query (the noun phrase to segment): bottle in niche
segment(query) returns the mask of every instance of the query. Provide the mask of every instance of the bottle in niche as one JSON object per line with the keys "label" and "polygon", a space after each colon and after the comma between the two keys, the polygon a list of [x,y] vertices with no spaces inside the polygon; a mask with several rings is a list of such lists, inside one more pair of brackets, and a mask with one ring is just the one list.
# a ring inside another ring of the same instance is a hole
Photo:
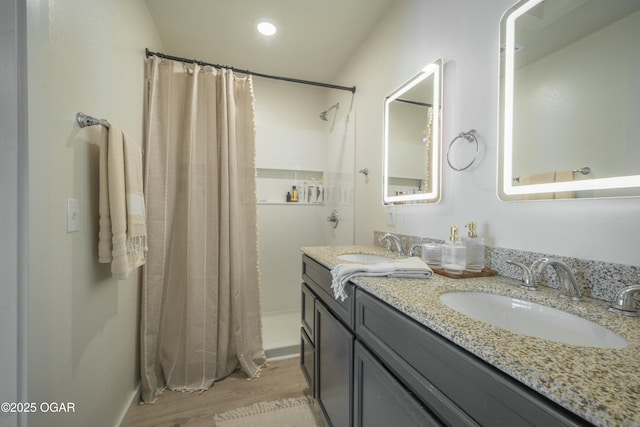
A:
{"label": "bottle in niche", "polygon": [[466,259],[466,271],[473,272],[479,272],[483,270],[485,266],[485,247],[484,238],[478,237],[477,233],[476,222],[472,221],[465,226],[468,228],[468,236],[463,238],[464,244],[465,242],[467,252]]}
{"label": "bottle in niche", "polygon": [[291,195],[291,202],[298,202],[298,194],[295,184],[292,188]]}
{"label": "bottle in niche", "polygon": [[458,227],[454,225],[450,227],[450,236],[449,241],[445,242],[442,248],[442,266],[446,272],[454,274],[462,274],[466,267],[466,247],[463,243],[459,241],[458,234]]}
{"label": "bottle in niche", "polygon": [[306,202],[309,203],[315,203],[316,201],[316,187],[315,180],[312,180],[311,184],[308,185],[307,189],[307,193]]}
{"label": "bottle in niche", "polygon": [[324,203],[324,189],[322,181],[320,181],[318,185],[316,187],[316,195],[315,202],[320,204]]}

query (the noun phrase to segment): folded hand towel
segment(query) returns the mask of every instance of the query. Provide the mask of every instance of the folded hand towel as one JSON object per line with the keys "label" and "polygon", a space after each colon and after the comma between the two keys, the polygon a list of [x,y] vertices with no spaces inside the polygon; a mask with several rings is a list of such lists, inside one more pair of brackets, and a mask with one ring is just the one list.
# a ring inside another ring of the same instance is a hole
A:
{"label": "folded hand towel", "polygon": [[431,277],[433,272],[429,266],[417,257],[409,257],[376,264],[365,264],[351,263],[339,264],[331,270],[332,278],[332,287],[335,298],[344,301],[347,296],[344,290],[345,285],[353,278],[359,276],[384,277],[407,278],[425,279]]}
{"label": "folded hand towel", "polygon": [[98,254],[100,263],[111,263],[112,276],[118,279],[126,279],[131,271],[145,263],[146,241],[146,220],[142,181],[142,151],[139,144],[111,125],[108,131],[108,139],[100,142],[100,153],[99,233]]}

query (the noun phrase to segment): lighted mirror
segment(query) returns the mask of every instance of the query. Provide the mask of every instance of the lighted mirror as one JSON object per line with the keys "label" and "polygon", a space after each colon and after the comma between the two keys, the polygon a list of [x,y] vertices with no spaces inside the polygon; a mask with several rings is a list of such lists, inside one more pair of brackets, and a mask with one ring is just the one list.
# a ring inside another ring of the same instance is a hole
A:
{"label": "lighted mirror", "polygon": [[440,190],[442,86],[442,59],[437,59],[423,69],[386,98],[384,104],[384,155],[383,198],[384,204],[437,203],[440,198]]}
{"label": "lighted mirror", "polygon": [[543,199],[640,196],[640,0],[524,0],[517,3],[503,15],[501,22],[500,115],[499,196],[504,200]]}

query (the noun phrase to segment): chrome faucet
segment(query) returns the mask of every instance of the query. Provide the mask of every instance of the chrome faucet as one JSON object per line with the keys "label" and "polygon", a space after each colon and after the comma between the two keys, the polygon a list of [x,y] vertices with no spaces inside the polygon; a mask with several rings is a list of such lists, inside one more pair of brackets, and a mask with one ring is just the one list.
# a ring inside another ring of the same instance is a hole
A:
{"label": "chrome faucet", "polygon": [[386,233],[378,239],[378,243],[382,244],[386,240],[387,244],[386,248],[388,253],[393,252],[392,247],[392,242],[394,242],[396,246],[397,251],[399,255],[404,256],[405,254],[402,244],[401,240],[398,236],[391,233]]}
{"label": "chrome faucet", "polygon": [[532,269],[522,263],[516,261],[508,260],[507,259],[507,263],[515,265],[521,268],[523,272],[522,280],[523,282],[520,287],[530,290],[538,290],[538,286],[536,274],[532,270]]}
{"label": "chrome faucet", "polygon": [[608,310],[628,316],[636,317],[640,316],[640,310],[636,307],[635,296],[640,294],[640,285],[631,285],[619,290],[616,294]]}
{"label": "chrome faucet", "polygon": [[579,301],[583,300],[579,286],[575,277],[569,266],[559,259],[553,258],[540,258],[532,264],[531,269],[537,280],[539,279],[545,269],[549,266],[553,267],[558,277],[561,291],[561,297],[572,301]]}

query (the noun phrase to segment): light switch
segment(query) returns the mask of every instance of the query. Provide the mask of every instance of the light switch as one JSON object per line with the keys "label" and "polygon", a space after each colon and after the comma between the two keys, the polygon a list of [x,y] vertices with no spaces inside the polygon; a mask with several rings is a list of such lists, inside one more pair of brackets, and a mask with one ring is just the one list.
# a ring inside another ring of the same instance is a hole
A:
{"label": "light switch", "polygon": [[79,231],[80,218],[79,203],[77,199],[68,198],[67,203],[67,233],[75,232]]}

